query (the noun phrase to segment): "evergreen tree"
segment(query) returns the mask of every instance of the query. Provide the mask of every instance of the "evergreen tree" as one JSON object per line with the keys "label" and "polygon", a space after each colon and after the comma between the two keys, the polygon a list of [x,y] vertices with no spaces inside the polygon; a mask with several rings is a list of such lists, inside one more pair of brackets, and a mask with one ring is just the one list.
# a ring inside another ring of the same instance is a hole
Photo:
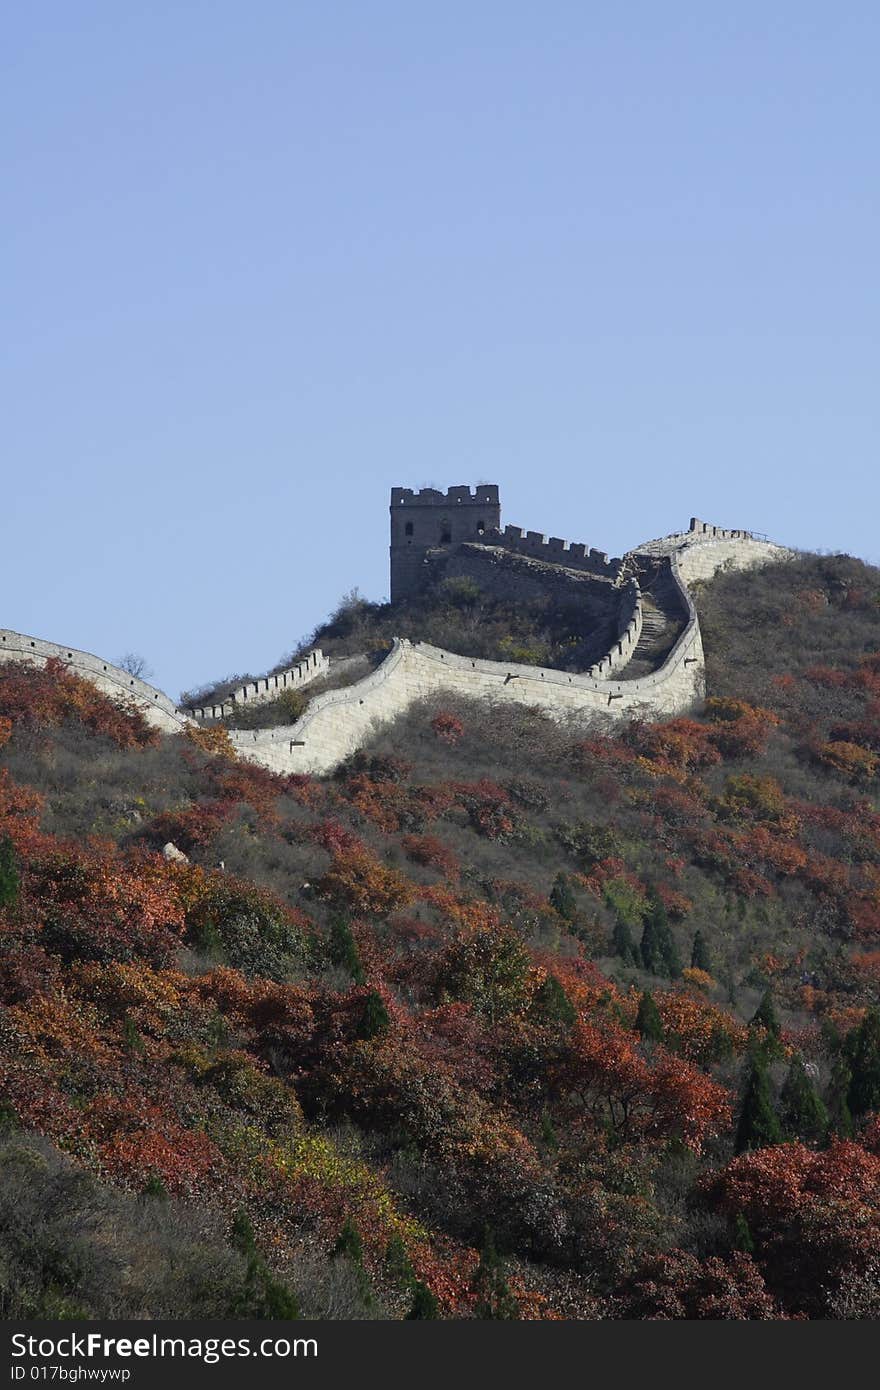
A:
{"label": "evergreen tree", "polygon": [[126,1014],[123,1023],[123,1046],[126,1052],[134,1056],[143,1056],[145,1052],[145,1044],[142,1036],[130,1015]]}
{"label": "evergreen tree", "polygon": [[332,1258],[346,1257],[358,1265],[363,1265],[363,1243],[359,1231],[350,1217],[346,1217],[332,1252]]}
{"label": "evergreen tree", "polygon": [[713,974],[713,959],[707,941],[702,931],[698,929],[694,936],[691,955],[691,967],[702,970],[709,974]]}
{"label": "evergreen tree", "polygon": [[570,1028],[577,1020],[577,1014],[562,985],[556,976],[549,973],[535,993],[533,1000],[533,1008],[538,1018],[545,1023],[560,1023]]}
{"label": "evergreen tree", "polygon": [[644,991],[640,998],[636,1020],[636,1028],[643,1042],[650,1043],[660,1043],[663,1039],[663,1024],[658,1008],[650,992]]}
{"label": "evergreen tree", "polygon": [[364,1303],[368,1306],[373,1303],[373,1294],[369,1278],[363,1260],[363,1243],[360,1233],[351,1218],[347,1216],[330,1256],[333,1260],[341,1259],[347,1262],[355,1277]]}
{"label": "evergreen tree", "polygon": [[369,1040],[387,1033],[390,1028],[390,1017],[382,996],[376,990],[372,990],[367,994],[364,1004],[363,1016],[357,1031],[358,1039]]}
{"label": "evergreen tree", "polygon": [[880,1110],[880,1011],[872,1007],[866,1013],[858,1027],[847,1037],[845,1048],[851,1072],[851,1078],[847,1098],[849,1109],[852,1115],[857,1117],[872,1111]]}
{"label": "evergreen tree", "polygon": [[745,1215],[740,1211],[736,1217],[734,1223],[732,1242],[733,1248],[746,1254],[753,1255],[755,1250],[754,1240]]}
{"label": "evergreen tree", "polygon": [[742,1104],[736,1136],[736,1152],[740,1153],[778,1143],[782,1141],[782,1130],[772,1104],[767,1060],[762,1050],[755,1049],[752,1054],[745,1084]]}
{"label": "evergreen tree", "polygon": [[776,1014],[771,990],[768,988],[765,992],[757,1009],[751,1021],[752,1025],[763,1027],[769,1038],[778,1041],[780,1037],[780,1025]]}
{"label": "evergreen tree", "polygon": [[16,904],[18,900],[20,881],[16,857],[11,839],[7,836],[1,836],[0,841],[0,908],[12,906]]}
{"label": "evergreen tree", "polygon": [[759,1046],[768,1060],[778,1059],[783,1056],[783,1048],[781,1040],[781,1027],[775,1009],[772,993],[769,987],[765,992],[750,1023],[751,1029],[762,1029],[764,1036]]}
{"label": "evergreen tree", "polygon": [[145,1198],[156,1199],[162,1201],[167,1200],[168,1195],[166,1186],[161,1177],[157,1174],[153,1173],[148,1177],[141,1190],[141,1196]]}
{"label": "evergreen tree", "polygon": [[541,1136],[542,1140],[547,1147],[554,1150],[558,1148],[559,1142],[551,1117],[548,1111],[544,1110],[541,1117]]}
{"label": "evergreen tree", "polygon": [[682,966],[666,910],[662,902],[655,898],[645,918],[640,948],[642,963],[647,970],[654,974],[675,978],[681,977]]}
{"label": "evergreen tree", "polygon": [[394,1283],[403,1288],[414,1286],[416,1282],[413,1267],[406,1249],[405,1243],[399,1233],[394,1233],[390,1238],[387,1245],[385,1255],[385,1262],[389,1277]]}
{"label": "evergreen tree", "polygon": [[571,922],[575,920],[577,913],[577,906],[574,894],[568,878],[565,873],[560,871],[556,877],[549,896],[550,905],[564,920]]}
{"label": "evergreen tree", "polygon": [[234,1214],[230,1236],[230,1244],[243,1255],[247,1263],[243,1291],[233,1299],[229,1315],[233,1317],[267,1320],[296,1320],[299,1316],[298,1302],[293,1292],[272,1273],[258,1249],[252,1224],[245,1211],[239,1209]]}
{"label": "evergreen tree", "polygon": [[257,1248],[253,1226],[246,1212],[239,1208],[234,1212],[229,1243],[247,1258],[257,1254]]}
{"label": "evergreen tree", "polygon": [[639,950],[642,964],[646,970],[653,974],[658,975],[663,974],[662,957],[658,933],[656,924],[651,914],[645,919]]}
{"label": "evergreen tree", "polygon": [[780,1094],[780,1117],[786,1138],[800,1139],[817,1144],[823,1142],[827,1134],[829,1118],[828,1113],[800,1057],[794,1056]]}
{"label": "evergreen tree", "polygon": [[346,971],[357,985],[364,983],[364,973],[356,943],[348,920],[342,916],[335,916],[331,921],[330,928],[329,951],[331,962]]}
{"label": "evergreen tree", "polygon": [[625,964],[636,965],[640,963],[639,953],[632,936],[629,926],[622,918],[618,917],[615,923],[612,935],[612,950]]}
{"label": "evergreen tree", "polygon": [[834,1059],[826,1095],[826,1108],[829,1132],[841,1138],[850,1138],[854,1130],[853,1121],[848,1102],[848,1095],[852,1080],[852,1074],[845,1056],[841,1053]]}
{"label": "evergreen tree", "polygon": [[437,1300],[433,1294],[423,1282],[417,1281],[414,1286],[412,1307],[406,1316],[406,1320],[418,1320],[437,1319],[439,1315],[439,1308]]}
{"label": "evergreen tree", "polygon": [[503,1262],[496,1249],[491,1233],[487,1227],[484,1234],[479,1264],[474,1276],[472,1286],[477,1298],[474,1313],[475,1318],[483,1320],[513,1320],[519,1318],[519,1311],[506,1280]]}

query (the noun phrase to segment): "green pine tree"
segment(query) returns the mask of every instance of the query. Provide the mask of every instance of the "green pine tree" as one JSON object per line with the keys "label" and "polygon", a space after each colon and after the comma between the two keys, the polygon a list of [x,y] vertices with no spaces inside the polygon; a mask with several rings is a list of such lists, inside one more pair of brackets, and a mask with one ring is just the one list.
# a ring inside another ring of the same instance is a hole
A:
{"label": "green pine tree", "polygon": [[619,957],[624,964],[633,965],[638,965],[640,961],[639,951],[634,942],[629,926],[623,919],[618,917],[615,923],[612,935],[612,952]]}
{"label": "green pine tree", "polygon": [[335,916],[331,921],[330,928],[329,951],[331,962],[347,972],[356,984],[363,984],[365,976],[355,940],[348,920],[341,916]]}
{"label": "green pine tree", "polygon": [[827,1110],[800,1057],[794,1056],[780,1094],[780,1117],[785,1136],[791,1139],[799,1139],[818,1144],[823,1142],[827,1134],[829,1119]]}
{"label": "green pine tree", "polygon": [[145,1044],[142,1036],[130,1015],[126,1014],[123,1023],[123,1046],[125,1051],[132,1056],[143,1056],[145,1052]]}
{"label": "green pine tree", "polygon": [[15,906],[18,900],[20,885],[20,880],[15,852],[11,839],[5,835],[0,838],[0,908]]}
{"label": "green pine tree", "polygon": [[436,1320],[439,1315],[439,1306],[436,1298],[424,1283],[417,1281],[414,1286],[412,1306],[406,1316],[406,1320]]}
{"label": "green pine tree", "polygon": [[736,1137],[736,1152],[740,1153],[778,1143],[782,1141],[782,1130],[773,1106],[770,1091],[770,1081],[766,1058],[762,1050],[754,1049],[746,1078]]}
{"label": "green pine tree", "polygon": [[705,936],[701,929],[698,929],[694,936],[691,955],[691,967],[702,970],[709,974],[713,974],[713,959]]}
{"label": "green pine tree", "polygon": [[364,1012],[357,1033],[358,1039],[369,1040],[387,1034],[391,1025],[390,1017],[382,996],[376,990],[371,990],[367,995],[364,1002]]}
{"label": "green pine tree", "polygon": [[761,1026],[766,1032],[768,1037],[778,1041],[780,1037],[781,1029],[776,1013],[773,999],[772,991],[768,988],[765,992],[751,1021],[752,1025]]}
{"label": "green pine tree", "polygon": [[766,1058],[770,1060],[781,1058],[784,1052],[781,1040],[781,1027],[775,1009],[772,991],[767,988],[750,1023],[751,1029],[761,1029],[764,1036],[760,1046]]}
{"label": "green pine tree", "polygon": [[658,1008],[650,992],[644,991],[640,997],[636,1021],[636,1028],[643,1042],[650,1043],[661,1043],[663,1039],[663,1024]]}
{"label": "green pine tree", "polygon": [[161,1177],[157,1174],[153,1173],[146,1180],[141,1190],[141,1197],[163,1201],[167,1199],[168,1195],[167,1189],[165,1184]]}
{"label": "green pine tree", "polygon": [[670,926],[666,909],[661,901],[655,897],[645,918],[640,948],[641,959],[645,969],[654,974],[678,979],[683,972],[677,947]]}
{"label": "green pine tree", "polygon": [[332,1252],[332,1258],[347,1257],[357,1264],[363,1265],[363,1244],[361,1236],[356,1226],[350,1217],[346,1217]]}
{"label": "green pine tree", "polygon": [[269,1268],[257,1247],[253,1225],[243,1208],[234,1213],[229,1243],[247,1260],[243,1289],[232,1301],[229,1316],[265,1320],[296,1320],[299,1316],[299,1306],[295,1295]]}
{"label": "green pine tree", "polygon": [[474,1312],[475,1318],[483,1320],[514,1320],[519,1318],[519,1310],[507,1284],[503,1262],[496,1249],[492,1235],[487,1227],[484,1233],[479,1264],[473,1278],[472,1287],[477,1296]]}
{"label": "green pine tree", "polygon": [[330,1257],[347,1261],[355,1276],[364,1304],[370,1306],[373,1302],[373,1293],[369,1277],[364,1264],[364,1254],[362,1238],[351,1217],[346,1217]]}
{"label": "green pine tree", "polygon": [[577,1020],[577,1014],[562,985],[556,976],[548,974],[535,993],[533,1000],[533,1009],[540,1021],[550,1024],[559,1023],[570,1028]]}
{"label": "green pine tree", "polygon": [[754,1240],[747,1220],[743,1212],[738,1212],[734,1222],[732,1242],[733,1248],[743,1253],[753,1255],[755,1250]]}
{"label": "green pine tree", "polygon": [[854,1127],[848,1100],[848,1096],[852,1080],[852,1074],[845,1056],[841,1052],[833,1062],[825,1103],[828,1116],[828,1126],[829,1132],[841,1138],[849,1138],[853,1135]]}
{"label": "green pine tree", "polygon": [[543,1142],[549,1149],[554,1150],[559,1148],[559,1140],[549,1112],[544,1110],[541,1117],[541,1137]]}
{"label": "green pine tree", "polygon": [[568,878],[565,873],[560,871],[555,878],[549,897],[550,906],[565,920],[571,922],[575,920],[577,913],[577,906],[574,894]]}
{"label": "green pine tree", "polygon": [[386,1247],[385,1260],[388,1275],[392,1282],[403,1288],[414,1287],[416,1281],[413,1267],[404,1242],[399,1233],[394,1233],[390,1238]]}
{"label": "green pine tree", "polygon": [[230,1245],[246,1257],[251,1257],[257,1253],[254,1228],[247,1214],[243,1209],[239,1208],[234,1212],[230,1236]]}
{"label": "green pine tree", "polygon": [[880,1011],[876,1008],[870,1008],[856,1029],[846,1037],[845,1050],[851,1073],[851,1081],[848,1089],[847,1100],[851,1115],[858,1117],[869,1112],[880,1110]]}

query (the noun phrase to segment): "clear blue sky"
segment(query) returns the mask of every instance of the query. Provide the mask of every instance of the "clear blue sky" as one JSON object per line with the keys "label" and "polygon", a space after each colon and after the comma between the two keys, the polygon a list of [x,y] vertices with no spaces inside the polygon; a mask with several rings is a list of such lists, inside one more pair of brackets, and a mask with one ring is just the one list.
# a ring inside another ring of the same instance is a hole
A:
{"label": "clear blue sky", "polygon": [[498,481],[506,520],[617,552],[685,524],[692,513],[799,545],[880,558],[878,535],[878,246],[878,67],[880,11],[876,3],[757,3],[444,0],[431,5],[377,0],[101,3],[48,0],[7,10],[2,49],[2,441],[4,457],[0,624],[114,656],[142,650],[169,693],[230,671],[266,669],[355,584],[372,598],[387,595],[387,495],[390,486]]}

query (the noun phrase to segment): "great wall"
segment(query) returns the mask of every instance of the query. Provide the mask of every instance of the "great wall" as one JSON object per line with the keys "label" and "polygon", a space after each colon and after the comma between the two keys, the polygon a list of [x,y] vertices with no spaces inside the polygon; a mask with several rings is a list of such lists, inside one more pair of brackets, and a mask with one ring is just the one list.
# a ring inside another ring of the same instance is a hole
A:
{"label": "great wall", "polygon": [[[725,530],[692,518],[689,530],[644,543],[617,560],[588,547],[512,527],[501,528],[497,486],[450,488],[447,493],[393,489],[391,507],[392,601],[403,599],[444,574],[477,576],[483,585],[499,584],[508,593],[552,579],[594,606],[603,619],[596,629],[611,636],[601,656],[583,673],[471,658],[398,637],[381,665],[353,685],[316,694],[295,724],[228,732],[238,754],[280,773],[328,773],[371,738],[379,727],[406,712],[414,703],[444,694],[534,706],[556,719],[665,718],[699,710],[705,697],[705,666],[699,620],[688,586],[709,579],[720,569],[746,569],[782,561],[794,552],[744,530]],[[198,706],[178,708],[165,694],[125,670],[87,652],[0,629],[0,660],[42,664],[56,658],[111,696],[139,707],[153,725],[168,733],[227,717],[236,706],[260,704],[333,674],[334,661],[315,649],[293,666],[242,685]]]}

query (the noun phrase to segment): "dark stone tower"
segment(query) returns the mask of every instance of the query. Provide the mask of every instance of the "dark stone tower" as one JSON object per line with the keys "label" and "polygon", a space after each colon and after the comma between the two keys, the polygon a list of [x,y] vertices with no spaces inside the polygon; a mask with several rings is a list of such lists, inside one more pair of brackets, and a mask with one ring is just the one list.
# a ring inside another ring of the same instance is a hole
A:
{"label": "dark stone tower", "polygon": [[410,488],[392,487],[390,511],[391,531],[391,601],[395,602],[418,592],[422,582],[424,558],[428,550],[468,541],[478,541],[484,533],[500,529],[500,506],[498,486],[493,484],[478,485],[473,491],[467,486],[450,487],[446,493],[428,488],[415,492]]}

